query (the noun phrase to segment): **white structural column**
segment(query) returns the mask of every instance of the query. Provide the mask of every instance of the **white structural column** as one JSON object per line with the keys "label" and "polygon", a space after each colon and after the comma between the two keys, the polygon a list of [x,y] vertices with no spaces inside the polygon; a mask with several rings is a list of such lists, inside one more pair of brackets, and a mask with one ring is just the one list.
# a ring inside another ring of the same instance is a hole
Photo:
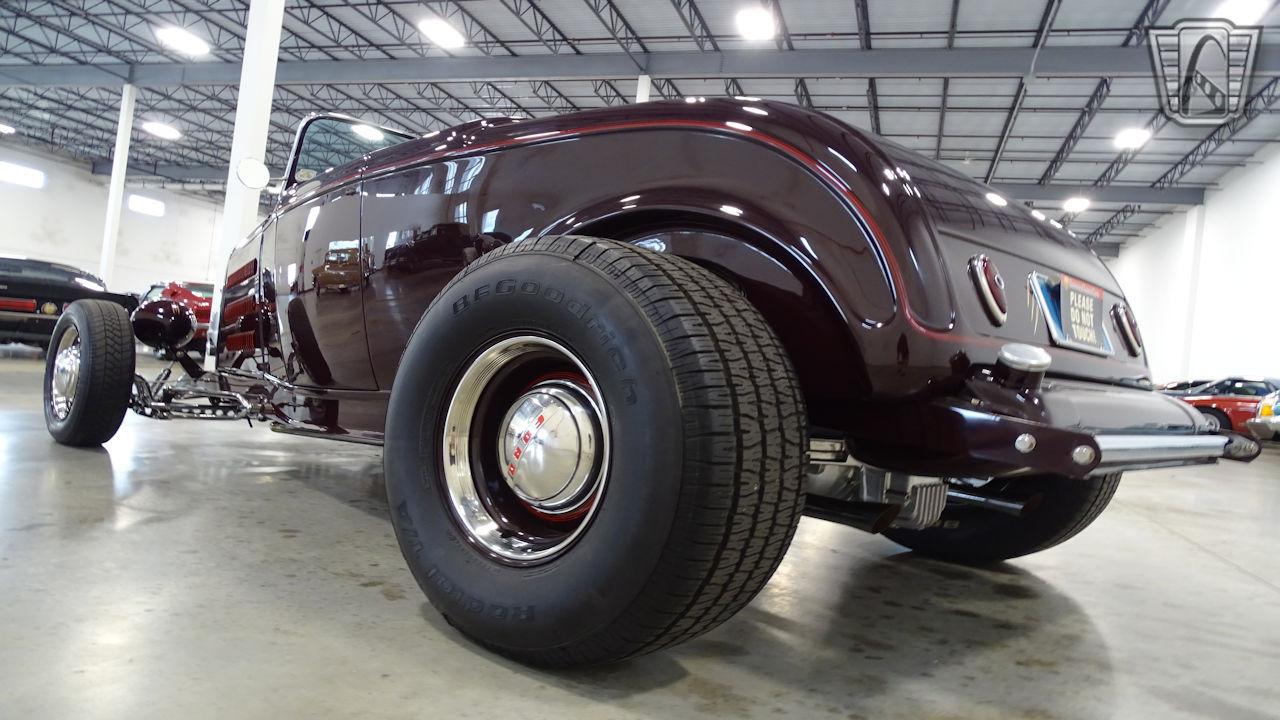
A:
{"label": "white structural column", "polygon": [[651,76],[647,74],[638,75],[635,102],[640,103],[648,102],[650,97],[651,87]]}
{"label": "white structural column", "polygon": [[111,285],[122,209],[125,183],[136,99],[136,87],[131,84],[125,84],[122,89],[121,102],[109,189],[99,267],[99,276],[108,287]]}
{"label": "white structural column", "polygon": [[237,166],[246,159],[264,162],[285,0],[251,0],[241,71],[221,230],[219,241],[219,251],[223,262],[240,240],[257,224],[260,190],[247,187],[237,177]]}
{"label": "white structural column", "polygon": [[[226,271],[226,261],[233,249],[257,225],[260,189],[249,188],[242,183],[237,174],[238,165],[246,159],[264,162],[284,9],[284,0],[252,0],[250,4],[243,55],[232,144],[229,160],[224,206],[216,249],[217,259],[215,266],[221,268],[223,275],[214,278],[216,294],[211,325],[215,328],[220,320],[221,288]],[[206,363],[213,362],[213,353],[208,353]],[[208,339],[213,342],[215,333],[211,332]]]}

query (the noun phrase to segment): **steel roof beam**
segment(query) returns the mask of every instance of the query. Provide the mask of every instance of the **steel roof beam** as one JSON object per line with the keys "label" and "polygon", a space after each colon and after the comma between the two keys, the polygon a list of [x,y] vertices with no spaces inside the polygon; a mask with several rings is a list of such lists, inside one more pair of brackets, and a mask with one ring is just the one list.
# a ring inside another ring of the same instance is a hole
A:
{"label": "steel roof beam", "polygon": [[[935,146],[934,159],[941,159],[942,143],[945,133],[945,124],[949,90],[950,78],[943,78],[942,90],[939,107],[938,131],[935,140]],[[954,48],[958,19],[959,6],[960,0],[952,0],[946,47],[950,49]]]}
{"label": "steel roof beam", "polygon": [[[1175,183],[1195,168],[1204,164],[1206,159],[1280,99],[1280,78],[1273,78],[1247,100],[1240,116],[1216,128],[1182,158],[1150,185],[1152,189],[1166,191],[1172,190]],[[1136,209],[1124,216],[1127,206],[1092,232],[1088,239],[1093,242],[1104,236],[1115,226],[1135,213]],[[1115,163],[1106,171],[1110,173]],[[1118,171],[1108,177],[1113,178]]]}
{"label": "steel roof beam", "polygon": [[1256,93],[1247,100],[1241,115],[1216,128],[1173,166],[1152,184],[1152,188],[1168,188],[1201,164],[1204,160],[1275,103],[1280,97],[1280,78],[1274,78],[1268,82]]}
{"label": "steel roof beam", "polygon": [[[428,63],[418,58],[400,59],[283,61],[278,65],[277,84],[439,82],[633,79],[640,61],[649,75],[665,78],[870,78],[999,78],[1022,77],[1031,71],[1035,48],[962,48],[821,49],[805,50],[724,50],[716,52],[663,52],[638,54],[604,53],[501,57],[432,57]],[[239,63],[230,62],[113,63],[89,65],[49,64],[34,66],[0,65],[0,85],[69,86],[119,86],[130,73],[138,86],[179,85],[234,85],[238,81]],[[1151,78],[1150,58],[1144,47],[1082,46],[1045,46],[1034,63],[1036,78]],[[1280,45],[1260,47],[1254,75],[1261,77],[1280,76]]]}
{"label": "steel roof beam", "polygon": [[1010,107],[984,181],[989,183],[993,181],[1008,140],[1029,90],[1029,84],[1036,74],[1036,63],[1038,55],[1043,49],[1051,31],[1052,25],[1061,4],[1061,0],[1047,0],[1033,45],[1036,55],[1032,56],[1031,67],[1025,76],[1019,79],[1014,101]]}
{"label": "steel roof beam", "polygon": [[1086,245],[1092,245],[1096,243],[1117,227],[1121,226],[1131,217],[1141,211],[1141,206],[1136,204],[1131,204],[1125,206],[1115,213],[1086,236],[1084,241]]}
{"label": "steel roof beam", "polygon": [[[1100,80],[1081,111],[1076,121],[1065,137],[1062,144],[1039,180],[1042,184],[1050,182],[1058,173],[1066,159],[1074,149],[1110,93],[1112,85],[1111,79],[1105,77]],[[1139,16],[1127,34],[1122,46],[1140,46],[1145,40],[1147,31],[1157,20],[1167,5],[1169,0],[1148,0]]]}
{"label": "steel roof beam", "polygon": [[[855,0],[855,10],[857,18],[860,47],[865,50],[872,50],[872,43],[869,22],[868,0]],[[875,77],[869,77],[867,81],[866,95],[868,104],[868,110],[872,131],[877,134],[881,134],[880,112],[876,81]]]}

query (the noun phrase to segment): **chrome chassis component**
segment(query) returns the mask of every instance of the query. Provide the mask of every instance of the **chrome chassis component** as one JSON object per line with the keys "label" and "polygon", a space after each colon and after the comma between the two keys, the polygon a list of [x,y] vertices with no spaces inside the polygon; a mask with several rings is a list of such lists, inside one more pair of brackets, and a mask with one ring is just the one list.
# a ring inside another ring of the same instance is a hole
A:
{"label": "chrome chassis component", "polygon": [[205,373],[197,377],[188,377],[169,383],[173,367],[172,363],[160,372],[155,379],[149,382],[140,375],[135,374],[130,406],[134,412],[145,417],[162,420],[180,419],[229,420],[266,420],[268,416],[268,405],[265,398],[257,398],[247,393],[236,392],[229,389],[228,379],[239,374],[222,370]]}
{"label": "chrome chassis component", "polygon": [[904,473],[888,471],[861,463],[854,459],[843,440],[813,439],[810,443],[810,460],[806,474],[806,491],[812,496],[862,504],[895,506],[898,511],[887,526],[908,529],[921,529],[931,527],[939,521],[948,499],[948,478],[914,476]]}

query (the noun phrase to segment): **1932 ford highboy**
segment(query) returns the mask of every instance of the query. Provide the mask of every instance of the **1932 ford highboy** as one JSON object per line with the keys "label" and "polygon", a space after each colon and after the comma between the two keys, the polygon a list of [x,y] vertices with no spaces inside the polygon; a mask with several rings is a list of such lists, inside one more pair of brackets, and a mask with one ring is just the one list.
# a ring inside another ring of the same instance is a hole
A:
{"label": "1932 ford highboy", "polygon": [[331,115],[311,118],[301,128],[276,210],[231,256],[217,309],[214,372],[175,352],[188,377],[135,378],[131,337],[165,349],[183,346],[194,322],[179,306],[153,301],[129,318],[119,306],[79,302],[59,321],[46,374],[46,420],[57,441],[86,446],[110,439],[128,408],[150,417],[264,418],[283,432],[382,445],[393,525],[408,565],[431,601],[462,633],[525,662],[566,666],[625,658],[692,638],[731,617],[761,589],[784,555],[802,512],[880,533],[921,553],[964,562],[996,561],[1050,548],[1082,530],[1107,506],[1123,470],[1253,458],[1260,447],[1249,438],[1209,430],[1199,412],[1152,390],[1139,329],[1112,274],[1080,241],[985,187],[882,139],[799,107],[739,98],[692,103],[654,103],[527,121],[483,120],[417,139]]}

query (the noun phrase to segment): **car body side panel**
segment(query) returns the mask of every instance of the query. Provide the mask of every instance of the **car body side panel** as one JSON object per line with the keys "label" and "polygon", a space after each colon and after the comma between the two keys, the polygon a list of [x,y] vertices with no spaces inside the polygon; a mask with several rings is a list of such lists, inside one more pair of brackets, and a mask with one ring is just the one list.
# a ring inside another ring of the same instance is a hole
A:
{"label": "car body side panel", "polygon": [[[1037,223],[1024,209],[984,201],[984,187],[828,117],[791,106],[723,100],[692,105],[657,103],[513,123],[472,123],[442,135],[384,149],[285,192],[286,213],[305,218],[298,206],[336,193],[361,194],[360,256],[367,269],[361,304],[367,332],[368,375],[356,370],[361,344],[344,323],[320,357],[350,361],[354,372],[329,387],[389,389],[401,352],[419,317],[444,285],[471,260],[507,242],[540,235],[581,232],[639,242],[704,264],[734,280],[770,320],[797,361],[815,422],[839,428],[874,427],[877,410],[884,402],[924,403],[958,388],[1012,339],[1044,345],[1053,358],[1052,375],[1110,383],[1141,384],[1148,376],[1144,357],[1129,357],[1121,347],[1108,358],[1052,346],[1033,306],[1021,307],[1021,274],[1035,270],[1070,274],[1109,290],[1108,302],[1123,300],[1104,265],[1070,236]],[[962,270],[970,252],[985,249],[1009,272],[1011,311],[1021,315],[1002,330],[993,327]],[[295,339],[283,299],[278,308],[282,357]],[[347,213],[327,214],[343,223],[341,236],[351,238]]]}
{"label": "car body side panel", "polygon": [[[655,130],[578,138],[420,166],[366,181],[363,235],[368,243],[374,269],[366,298],[366,318],[378,385],[388,387],[403,347],[418,318],[438,292],[467,262],[514,239],[566,233],[604,234],[634,240],[648,226],[730,228],[738,241],[733,249],[686,236],[664,249],[704,263],[742,265],[748,258],[784,271],[748,278],[764,300],[770,295],[805,299],[799,303],[813,309],[821,283],[812,277],[815,270],[852,277],[840,305],[858,316],[845,321],[868,325],[889,321],[895,313],[892,293],[873,248],[836,197],[799,166],[762,145],[709,133]],[[856,397],[853,376],[858,375],[846,324],[829,321],[820,333],[810,326],[807,335],[822,351],[806,354],[830,358],[837,349],[845,354],[832,381],[837,395]],[[788,197],[775,207],[762,208],[751,197]],[[830,302],[821,311],[833,315]],[[727,259],[739,250],[742,259]]]}
{"label": "car body side panel", "polygon": [[270,350],[273,373],[290,384],[303,386],[374,391],[377,387],[369,360],[364,328],[362,291],[364,273],[360,250],[360,199],[358,183],[352,183],[285,210],[276,221],[273,258],[264,257],[263,269],[272,271],[275,288],[274,340]]}

